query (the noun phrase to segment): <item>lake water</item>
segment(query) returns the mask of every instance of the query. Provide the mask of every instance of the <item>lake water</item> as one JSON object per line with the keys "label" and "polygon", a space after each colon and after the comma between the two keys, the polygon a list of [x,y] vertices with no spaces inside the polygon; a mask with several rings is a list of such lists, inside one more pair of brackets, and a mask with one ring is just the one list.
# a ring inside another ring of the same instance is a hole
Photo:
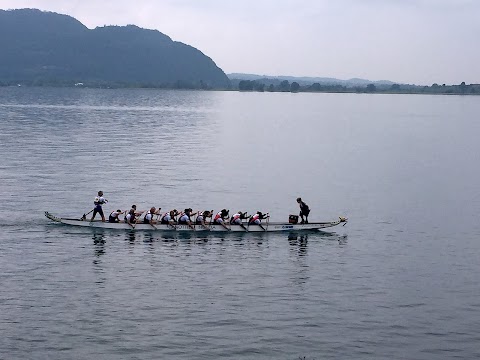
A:
{"label": "lake water", "polygon": [[[479,97],[451,96],[257,93],[143,90],[54,89],[22,88],[0,88],[0,334],[0,357],[46,359],[304,359],[471,359],[480,357],[480,241]],[[269,211],[273,221],[287,221],[288,215],[298,213],[296,197],[301,196],[312,209],[310,221],[331,221],[341,215],[349,218],[348,226],[303,235],[261,234],[183,236],[73,228],[49,222],[43,215],[44,210],[61,216],[78,217],[92,209],[93,199],[99,189],[109,201],[105,210],[126,209],[135,202],[142,209],[149,207]]]}

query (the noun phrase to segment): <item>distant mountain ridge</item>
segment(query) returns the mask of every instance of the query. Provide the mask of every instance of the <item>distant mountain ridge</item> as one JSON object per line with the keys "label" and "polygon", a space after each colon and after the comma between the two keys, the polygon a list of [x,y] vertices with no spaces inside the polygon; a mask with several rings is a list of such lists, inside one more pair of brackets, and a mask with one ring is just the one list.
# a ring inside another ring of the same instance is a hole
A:
{"label": "distant mountain ridge", "polygon": [[290,82],[294,81],[302,85],[310,85],[316,83],[328,85],[341,85],[349,87],[360,86],[365,86],[371,84],[389,86],[396,83],[388,80],[383,80],[373,81],[365,79],[355,78],[344,80],[335,78],[323,77],[305,77],[283,76],[275,76],[239,73],[231,73],[227,75],[231,81],[240,80],[254,80],[269,79],[277,81],[281,81],[286,80]]}
{"label": "distant mountain ridge", "polygon": [[100,85],[119,84],[137,86],[192,88],[227,88],[231,85],[228,77],[211,59],[194,47],[175,41],[159,31],[143,29],[134,25],[98,27],[91,30],[74,18],[66,15],[32,9],[0,10],[0,82],[8,84],[15,82],[37,85],[72,85],[79,82]]}

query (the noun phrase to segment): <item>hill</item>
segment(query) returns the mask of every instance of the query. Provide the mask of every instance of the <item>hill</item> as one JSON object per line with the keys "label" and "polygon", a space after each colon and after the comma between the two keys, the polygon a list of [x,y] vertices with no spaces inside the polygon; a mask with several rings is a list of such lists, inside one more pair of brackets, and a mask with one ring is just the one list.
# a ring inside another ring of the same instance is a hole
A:
{"label": "hill", "polygon": [[77,83],[94,86],[140,86],[184,88],[227,88],[230,84],[228,77],[211,59],[195,48],[176,41],[156,30],[143,29],[133,25],[98,27],[92,30],[70,16],[33,9],[22,9],[18,10],[0,10],[0,75],[0,83],[7,84],[20,83],[30,85],[61,85],[70,86]]}

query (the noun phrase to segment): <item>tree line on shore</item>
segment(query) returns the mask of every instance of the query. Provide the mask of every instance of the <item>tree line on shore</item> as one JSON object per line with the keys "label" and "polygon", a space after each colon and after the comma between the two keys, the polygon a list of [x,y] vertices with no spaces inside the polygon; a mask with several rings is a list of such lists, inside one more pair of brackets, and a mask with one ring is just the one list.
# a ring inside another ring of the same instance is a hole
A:
{"label": "tree line on shore", "polygon": [[[240,80],[237,85],[234,81],[231,86],[215,90],[232,90],[258,92],[289,92],[293,93],[306,92],[343,93],[364,93],[417,94],[472,95],[480,95],[480,84],[467,84],[463,82],[457,85],[448,85],[444,84],[440,85],[435,83],[430,86],[424,86],[404,84],[373,84],[350,86],[338,84],[325,84],[317,83],[300,85],[297,81],[290,82],[286,79],[275,84],[257,80]],[[86,82],[75,83],[71,81],[43,78],[27,81],[23,80],[11,81],[4,81],[0,80],[0,87],[13,86],[25,86],[66,87],[111,88],[141,88],[164,89],[210,90],[215,89],[202,81],[196,82],[187,82],[179,80],[173,83],[143,82],[113,82],[94,80]]]}
{"label": "tree line on shore", "polygon": [[238,83],[238,90],[242,91],[273,92],[324,92],[347,93],[383,93],[418,94],[445,94],[480,95],[480,84],[472,84],[468,85],[464,82],[458,85],[448,85],[444,84],[440,85],[435,83],[430,86],[424,86],[404,84],[376,84],[371,83],[364,86],[359,85],[353,86],[347,86],[339,84],[325,84],[317,83],[301,85],[295,81],[291,82],[284,80],[277,84],[261,79],[263,80],[240,80]]}

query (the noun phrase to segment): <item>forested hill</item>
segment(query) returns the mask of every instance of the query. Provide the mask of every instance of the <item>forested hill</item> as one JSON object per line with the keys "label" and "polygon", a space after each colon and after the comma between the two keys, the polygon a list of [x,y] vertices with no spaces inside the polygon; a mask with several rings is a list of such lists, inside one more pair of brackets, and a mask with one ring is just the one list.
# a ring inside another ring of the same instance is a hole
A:
{"label": "forested hill", "polygon": [[69,16],[32,9],[0,10],[0,85],[22,84],[29,85],[49,85],[70,86],[80,82],[87,86],[127,86],[183,88],[227,88],[230,84],[228,77],[212,60],[194,47],[175,41],[158,31],[143,29],[133,25],[125,26],[108,26],[89,29],[77,20]]}

